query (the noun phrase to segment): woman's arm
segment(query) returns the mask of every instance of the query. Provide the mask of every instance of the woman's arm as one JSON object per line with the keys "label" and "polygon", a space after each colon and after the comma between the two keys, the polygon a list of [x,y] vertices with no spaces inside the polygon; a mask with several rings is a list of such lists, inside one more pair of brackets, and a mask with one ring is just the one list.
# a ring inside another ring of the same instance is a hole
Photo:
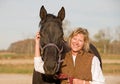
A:
{"label": "woman's arm", "polygon": [[40,55],[40,48],[39,50],[40,42],[40,36],[39,32],[36,33],[35,42],[35,57],[39,57]]}
{"label": "woman's arm", "polygon": [[88,81],[77,79],[73,79],[73,84],[90,84],[90,82]]}
{"label": "woman's arm", "polygon": [[92,80],[90,84],[105,84],[105,79],[102,72],[100,65],[100,63],[97,57],[95,56],[94,55],[92,62],[92,70],[91,68],[92,76]]}
{"label": "woman's arm", "polygon": [[35,71],[45,74],[43,67],[44,62],[42,61],[41,57],[37,57],[39,56],[35,57],[34,58],[34,65]]}
{"label": "woman's arm", "polygon": [[40,47],[39,49],[40,45],[40,35],[38,31],[35,38],[35,51],[34,64],[35,71],[39,72],[44,74],[45,73],[43,67],[44,62],[42,60],[40,54]]}

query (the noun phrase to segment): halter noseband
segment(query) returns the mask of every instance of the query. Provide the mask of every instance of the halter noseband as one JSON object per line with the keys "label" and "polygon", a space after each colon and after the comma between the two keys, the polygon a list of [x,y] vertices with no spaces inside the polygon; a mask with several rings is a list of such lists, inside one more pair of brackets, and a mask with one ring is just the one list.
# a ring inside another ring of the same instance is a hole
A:
{"label": "halter noseband", "polygon": [[41,54],[43,54],[44,49],[51,46],[55,47],[57,49],[59,53],[58,54],[59,56],[57,66],[58,64],[56,72],[58,72],[60,67],[61,62],[63,62],[62,58],[61,60],[62,56],[61,58],[62,55],[61,54],[63,50],[63,45],[61,49],[59,48],[58,47],[56,44],[52,43],[50,43],[46,44],[43,48],[41,47],[40,46],[41,50]]}

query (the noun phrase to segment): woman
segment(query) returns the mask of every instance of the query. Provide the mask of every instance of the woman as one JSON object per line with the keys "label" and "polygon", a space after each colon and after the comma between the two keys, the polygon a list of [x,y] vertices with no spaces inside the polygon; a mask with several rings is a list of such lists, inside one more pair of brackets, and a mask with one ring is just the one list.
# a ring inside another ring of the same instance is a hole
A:
{"label": "woman", "polygon": [[[100,67],[100,63],[97,57],[93,55],[94,54],[88,52],[89,48],[89,35],[87,30],[82,28],[79,28],[74,31],[73,31],[69,37],[69,45],[71,48],[71,50],[67,53],[66,54],[64,61],[61,68],[61,72],[63,75],[67,75],[68,79],[62,80],[61,79],[61,84],[67,84],[71,83],[71,80],[73,84],[104,84],[105,79],[104,79],[101,68]],[[34,64],[35,70],[41,73],[45,73],[43,67],[44,62],[41,60],[39,46],[40,37],[39,33],[37,33],[36,38],[35,51]],[[73,79],[70,79],[71,78]]]}
{"label": "woman", "polygon": [[[73,31],[69,37],[68,43],[69,41],[69,46],[71,47],[71,51],[70,51],[67,53],[66,54],[64,62],[63,62],[61,70],[62,74],[66,75],[70,78],[72,78],[72,80],[73,84],[104,84],[105,79],[104,79],[100,65],[100,63],[97,57],[93,54],[88,52],[89,50],[89,35],[87,30],[82,28],[79,28],[74,31]],[[71,82],[71,79],[70,81],[66,80],[62,80],[61,83],[62,84],[68,84],[66,83]]]}

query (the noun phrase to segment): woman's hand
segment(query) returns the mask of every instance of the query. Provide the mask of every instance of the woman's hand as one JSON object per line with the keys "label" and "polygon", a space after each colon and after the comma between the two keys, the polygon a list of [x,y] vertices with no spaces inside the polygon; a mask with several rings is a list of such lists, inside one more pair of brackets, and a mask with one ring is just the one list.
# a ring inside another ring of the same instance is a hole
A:
{"label": "woman's hand", "polygon": [[89,81],[87,81],[79,79],[73,79],[73,84],[90,84]]}
{"label": "woman's hand", "polygon": [[40,36],[39,32],[37,32],[35,38],[36,45],[37,44],[39,44],[40,40]]}
{"label": "woman's hand", "polygon": [[73,84],[84,84],[84,80],[77,79],[73,79]]}

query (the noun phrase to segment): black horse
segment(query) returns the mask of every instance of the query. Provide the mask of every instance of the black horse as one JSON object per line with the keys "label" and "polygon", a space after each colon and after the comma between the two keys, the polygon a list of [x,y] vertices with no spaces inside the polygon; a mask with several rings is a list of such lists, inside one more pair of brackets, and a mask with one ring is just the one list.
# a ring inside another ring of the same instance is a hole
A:
{"label": "black horse", "polygon": [[[41,20],[39,24],[40,28],[40,34],[41,38],[40,42],[41,46],[40,45],[42,60],[44,61],[44,65],[43,65],[45,72],[45,74],[44,74],[37,72],[34,70],[33,75],[33,79],[32,84],[60,84],[59,80],[55,78],[55,75],[60,72],[59,71],[61,63],[64,58],[65,53],[69,51],[70,49],[65,41],[64,42],[63,34],[62,21],[64,20],[65,16],[65,10],[63,6],[60,11],[59,11],[57,16],[56,16],[52,14],[47,14],[47,12],[43,5],[40,10],[40,16]],[[98,56],[99,59],[102,65],[100,54],[99,56],[99,54],[96,48],[91,44],[90,43],[91,50],[89,51],[91,51],[97,56]]]}
{"label": "black horse", "polygon": [[64,40],[63,35],[62,21],[64,20],[65,14],[65,10],[63,6],[60,11],[59,11],[57,16],[51,14],[47,14],[47,12],[43,5],[40,10],[40,16],[41,20],[39,24],[40,28],[40,34],[41,38],[40,42],[41,46],[40,47],[41,51],[41,55],[44,62],[44,67],[43,65],[45,72],[45,74],[42,74],[38,72],[34,71],[33,74],[33,84],[59,84],[59,81],[58,80],[54,78],[54,75],[59,72],[60,65],[62,61],[63,57],[63,55],[68,49]]}

